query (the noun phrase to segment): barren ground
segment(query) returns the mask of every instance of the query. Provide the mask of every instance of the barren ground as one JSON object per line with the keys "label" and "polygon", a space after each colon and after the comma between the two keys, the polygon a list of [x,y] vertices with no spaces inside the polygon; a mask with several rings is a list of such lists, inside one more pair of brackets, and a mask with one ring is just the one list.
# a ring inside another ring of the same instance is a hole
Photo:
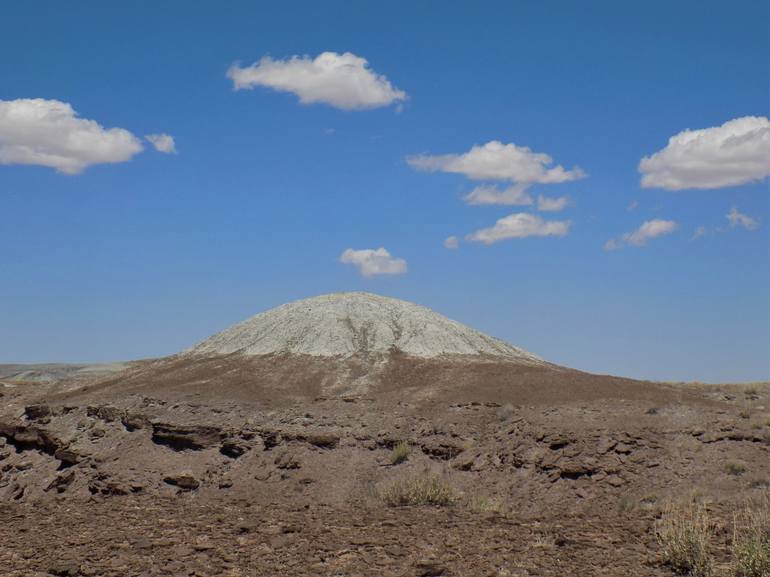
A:
{"label": "barren ground", "polygon": [[[398,357],[371,378],[362,377],[354,360],[341,367],[301,358],[243,361],[225,357],[196,362],[174,359],[142,363],[115,375],[71,375],[54,382],[7,381],[0,393],[0,573],[10,576],[51,575],[118,576],[171,575],[228,576],[560,576],[565,575],[670,576],[655,539],[655,523],[665,505],[696,500],[704,504],[718,524],[715,555],[718,569],[727,567],[732,509],[770,488],[770,385],[743,386],[668,385],[597,376],[551,367],[515,367],[498,362],[452,363]],[[434,478],[452,495],[448,505],[392,507],[381,498],[394,483]],[[393,463],[393,449],[403,441],[410,447],[405,461]]]}

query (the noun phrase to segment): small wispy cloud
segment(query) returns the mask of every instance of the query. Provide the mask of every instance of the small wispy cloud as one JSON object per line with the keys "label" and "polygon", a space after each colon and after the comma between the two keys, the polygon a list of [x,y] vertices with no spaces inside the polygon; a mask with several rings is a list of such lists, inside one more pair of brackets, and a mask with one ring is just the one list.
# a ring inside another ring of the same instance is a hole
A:
{"label": "small wispy cloud", "polygon": [[645,222],[636,230],[626,233],[620,239],[610,239],[605,243],[603,248],[608,251],[615,250],[628,246],[632,246],[641,247],[646,245],[648,241],[655,238],[673,233],[678,228],[678,224],[672,220],[653,219]]}
{"label": "small wispy cloud", "polygon": [[545,212],[557,212],[562,210],[568,206],[570,201],[569,197],[567,196],[556,197],[556,198],[539,195],[537,202],[537,210]]}
{"label": "small wispy cloud", "polygon": [[564,169],[561,165],[553,166],[553,159],[547,154],[534,152],[526,146],[518,146],[512,143],[506,144],[499,141],[491,141],[485,144],[473,146],[468,152],[459,154],[429,155],[418,155],[407,157],[407,161],[413,168],[426,171],[462,174],[471,180],[492,180],[531,184],[538,183],[561,183],[581,178],[586,175],[580,168]]}
{"label": "small wispy cloud", "polygon": [[541,237],[553,236],[560,237],[567,235],[571,225],[571,221],[547,221],[535,215],[527,213],[515,213],[498,220],[492,227],[481,229],[470,234],[466,238],[470,241],[490,245],[503,240],[525,238],[534,236]]}
{"label": "small wispy cloud", "polygon": [[344,264],[350,264],[356,267],[361,275],[366,278],[383,275],[399,275],[407,273],[407,262],[403,259],[393,257],[387,249],[381,247],[377,249],[347,249],[340,255],[339,260]]}
{"label": "small wispy cloud", "polygon": [[459,248],[459,240],[455,235],[447,237],[442,244],[445,248],[453,250]]}
{"label": "small wispy cloud", "polygon": [[706,236],[709,232],[708,228],[702,225],[697,227],[690,238],[690,241],[694,241]]}
{"label": "small wispy cloud", "polygon": [[465,203],[473,205],[517,205],[524,206],[533,204],[533,199],[526,191],[526,186],[520,185],[515,185],[502,189],[495,185],[482,185],[473,189],[469,194],[464,197]]}
{"label": "small wispy cloud", "polygon": [[759,226],[759,222],[753,218],[739,211],[736,207],[732,207],[730,211],[725,215],[731,228],[740,227],[750,231],[756,230]]}
{"label": "small wispy cloud", "polygon": [[151,134],[144,137],[152,144],[157,151],[168,154],[173,154],[177,152],[174,139],[171,135],[163,133],[158,134]]}

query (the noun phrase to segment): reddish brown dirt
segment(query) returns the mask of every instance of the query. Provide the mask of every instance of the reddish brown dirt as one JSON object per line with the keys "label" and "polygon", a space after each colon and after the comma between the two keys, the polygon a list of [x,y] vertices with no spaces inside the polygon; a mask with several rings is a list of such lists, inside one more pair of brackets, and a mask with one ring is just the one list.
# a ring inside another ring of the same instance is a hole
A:
{"label": "reddish brown dirt", "polygon": [[[655,543],[654,523],[664,503],[701,499],[726,528],[732,505],[770,488],[770,387],[667,385],[585,374],[557,367],[527,368],[486,360],[420,360],[397,356],[370,372],[363,358],[339,363],[301,358],[163,360],[139,364],[127,372],[92,383],[65,382],[3,389],[0,404],[0,561],[2,575],[145,575],[274,576],[441,575],[454,576],[671,575]],[[451,490],[455,502],[447,506],[388,507],[380,495],[392,482],[434,475]],[[405,463],[392,464],[392,448],[402,440],[412,449]],[[726,544],[729,531],[725,528],[717,537]],[[726,562],[726,549],[720,548],[717,561]]]}

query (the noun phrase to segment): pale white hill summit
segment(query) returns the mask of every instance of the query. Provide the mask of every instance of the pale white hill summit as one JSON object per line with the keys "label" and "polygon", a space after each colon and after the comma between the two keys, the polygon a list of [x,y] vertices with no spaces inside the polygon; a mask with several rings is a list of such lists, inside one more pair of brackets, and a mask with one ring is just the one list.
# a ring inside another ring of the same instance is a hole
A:
{"label": "pale white hill summit", "polygon": [[237,354],[251,356],[277,354],[291,354],[327,357],[382,356],[395,350],[416,357],[429,358],[456,355],[490,356],[527,364],[544,364],[543,360],[535,355],[447,318],[425,307],[405,301],[362,292],[346,292],[329,294],[292,302],[256,315],[206,339],[183,353],[187,355],[207,356]]}

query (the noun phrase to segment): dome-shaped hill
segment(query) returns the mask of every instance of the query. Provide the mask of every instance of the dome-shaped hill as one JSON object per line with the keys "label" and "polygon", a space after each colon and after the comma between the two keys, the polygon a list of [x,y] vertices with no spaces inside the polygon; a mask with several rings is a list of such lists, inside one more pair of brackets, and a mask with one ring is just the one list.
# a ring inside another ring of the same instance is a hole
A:
{"label": "dome-shaped hill", "polygon": [[185,351],[185,355],[207,356],[237,354],[250,356],[278,354],[291,354],[329,357],[375,356],[397,351],[416,357],[431,358],[452,355],[479,355],[497,357],[529,364],[542,364],[542,359],[528,352],[449,319],[425,307],[401,300],[360,292],[347,292],[324,295],[289,303],[256,315],[213,336]]}

